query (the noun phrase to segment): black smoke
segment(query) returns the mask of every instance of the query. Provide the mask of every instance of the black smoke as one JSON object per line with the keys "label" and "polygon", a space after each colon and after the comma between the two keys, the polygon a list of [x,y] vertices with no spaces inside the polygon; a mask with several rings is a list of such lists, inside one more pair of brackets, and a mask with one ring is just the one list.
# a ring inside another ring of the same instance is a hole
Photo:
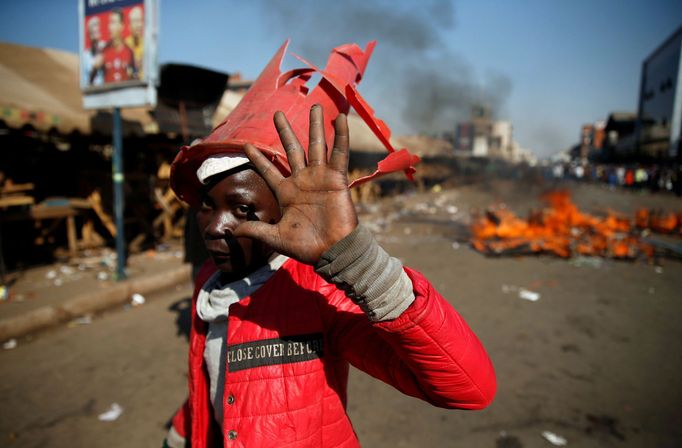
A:
{"label": "black smoke", "polygon": [[264,1],[260,4],[269,29],[282,38],[291,37],[293,50],[320,65],[324,65],[330,49],[342,43],[356,42],[363,47],[370,40],[378,40],[378,44],[368,68],[360,90],[375,108],[378,116],[385,119],[397,133],[416,132],[435,134],[453,130],[456,122],[468,119],[472,105],[486,105],[494,112],[501,112],[512,88],[510,79],[499,72],[480,77],[470,64],[452,51],[445,40],[444,34],[455,27],[455,9],[452,1],[425,0],[418,2],[406,2],[375,0],[319,1],[303,0],[298,2]]}

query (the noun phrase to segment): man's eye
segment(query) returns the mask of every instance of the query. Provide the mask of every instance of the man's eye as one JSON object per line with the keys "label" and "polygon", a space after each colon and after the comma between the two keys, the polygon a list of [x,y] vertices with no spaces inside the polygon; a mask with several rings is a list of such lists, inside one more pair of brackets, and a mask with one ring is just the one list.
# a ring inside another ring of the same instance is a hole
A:
{"label": "man's eye", "polygon": [[251,207],[247,205],[241,204],[242,205],[238,205],[236,208],[238,212],[246,215],[247,214],[251,211]]}
{"label": "man's eye", "polygon": [[205,210],[213,209],[212,208],[213,205],[211,200],[204,198],[201,203],[201,208]]}

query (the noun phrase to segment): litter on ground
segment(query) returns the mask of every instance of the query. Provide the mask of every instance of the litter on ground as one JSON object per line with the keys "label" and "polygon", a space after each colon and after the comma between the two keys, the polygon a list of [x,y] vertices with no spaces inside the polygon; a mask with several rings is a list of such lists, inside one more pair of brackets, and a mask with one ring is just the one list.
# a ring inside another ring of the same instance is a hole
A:
{"label": "litter on ground", "polygon": [[109,422],[117,420],[121,416],[123,412],[123,408],[119,404],[114,402],[109,408],[108,410],[103,413],[99,414],[98,419],[101,421]]}

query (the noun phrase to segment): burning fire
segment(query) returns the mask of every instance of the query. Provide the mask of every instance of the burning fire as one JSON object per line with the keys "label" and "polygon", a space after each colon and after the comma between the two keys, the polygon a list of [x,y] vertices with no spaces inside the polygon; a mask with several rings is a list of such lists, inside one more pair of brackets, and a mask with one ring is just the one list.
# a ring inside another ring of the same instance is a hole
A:
{"label": "burning fire", "polygon": [[576,255],[608,257],[618,259],[634,259],[641,255],[651,259],[654,255],[654,247],[641,239],[636,231],[647,229],[662,233],[674,233],[682,223],[682,213],[679,217],[673,213],[653,212],[647,209],[638,210],[634,220],[612,211],[602,218],[581,212],[571,200],[570,194],[565,191],[556,191],[545,194],[541,197],[549,206],[539,211],[531,210],[527,219],[521,219],[505,208],[488,209],[485,214],[474,221],[471,228],[473,237],[472,244],[476,250],[489,255],[507,255],[535,253],[547,253],[566,258]]}

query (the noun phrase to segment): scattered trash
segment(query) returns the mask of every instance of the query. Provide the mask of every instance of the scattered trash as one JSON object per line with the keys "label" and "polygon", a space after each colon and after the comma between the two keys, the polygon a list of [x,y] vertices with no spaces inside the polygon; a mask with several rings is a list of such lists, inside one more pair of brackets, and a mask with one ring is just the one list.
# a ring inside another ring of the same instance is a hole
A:
{"label": "scattered trash", "polygon": [[16,339],[11,339],[3,343],[3,349],[8,350],[10,350],[16,348],[18,344]]}
{"label": "scattered trash", "polygon": [[9,290],[6,286],[2,285],[1,287],[0,285],[0,300],[4,301],[8,299],[9,297]]}
{"label": "scattered trash", "polygon": [[455,214],[458,212],[458,208],[455,206],[449,205],[445,207],[447,208],[446,209],[447,213],[451,214]]}
{"label": "scattered trash", "polygon": [[45,279],[51,280],[55,279],[57,277],[57,273],[55,270],[51,270],[47,272],[45,276],[47,278]]}
{"label": "scattered trash", "polygon": [[460,248],[460,244],[456,241],[452,243],[452,249],[454,250],[458,250]]}
{"label": "scattered trash", "polygon": [[501,431],[496,441],[496,448],[522,448],[523,446],[517,437],[510,435],[505,431]]}
{"label": "scattered trash", "polygon": [[72,275],[75,271],[74,269],[68,266],[64,265],[59,268],[60,272],[65,275]]}
{"label": "scattered trash", "polygon": [[658,274],[662,274],[663,272],[663,267],[661,266],[655,266],[654,271]]}
{"label": "scattered trash", "polygon": [[589,267],[593,268],[598,269],[602,267],[604,263],[604,259],[599,257],[589,256],[580,256],[572,258],[569,262],[570,264],[577,267]]}
{"label": "scattered trash", "polygon": [[111,252],[104,254],[100,260],[100,264],[107,267],[113,270],[116,266],[117,257],[115,253]]}
{"label": "scattered trash", "polygon": [[132,306],[138,306],[143,305],[146,301],[145,297],[138,293],[136,293],[132,295],[131,302]]}
{"label": "scattered trash", "polygon": [[557,446],[566,446],[568,441],[564,438],[556,434],[549,431],[543,431],[542,433],[542,437],[549,441],[552,445]]}
{"label": "scattered trash", "polygon": [[53,283],[55,287],[56,286],[61,286],[63,284],[63,280],[60,278],[56,278]]}
{"label": "scattered trash", "polygon": [[155,258],[157,254],[157,251],[153,249],[150,249],[145,252],[145,256],[146,256],[150,258]]}
{"label": "scattered trash", "polygon": [[97,275],[97,279],[100,281],[105,281],[109,279],[109,274],[103,271],[99,271]]}
{"label": "scattered trash", "polygon": [[502,287],[502,292],[506,294],[518,291],[518,287],[513,285],[509,285],[503,284]]}
{"label": "scattered trash", "polygon": [[75,325],[87,325],[91,324],[93,320],[92,317],[94,317],[90,314],[87,314],[72,320],[71,323]]}
{"label": "scattered trash", "polygon": [[521,299],[532,301],[538,301],[540,298],[540,293],[535,292],[522,288],[518,290],[518,297]]}
{"label": "scattered trash", "polygon": [[121,416],[123,412],[123,408],[119,404],[114,402],[106,412],[99,414],[98,418],[100,421],[104,421],[109,422],[117,420]]}

